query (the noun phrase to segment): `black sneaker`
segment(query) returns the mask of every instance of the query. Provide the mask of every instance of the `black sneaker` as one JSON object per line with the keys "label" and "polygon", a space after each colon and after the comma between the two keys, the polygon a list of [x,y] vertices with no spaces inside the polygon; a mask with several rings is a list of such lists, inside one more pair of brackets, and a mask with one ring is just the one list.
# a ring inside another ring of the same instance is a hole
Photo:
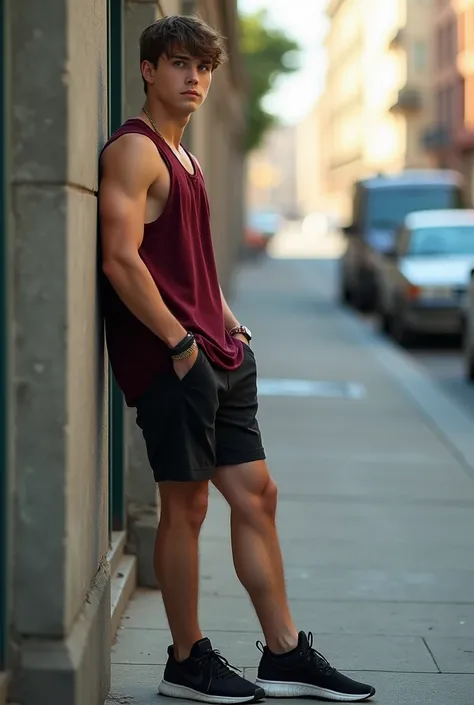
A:
{"label": "black sneaker", "polygon": [[262,653],[256,684],[264,689],[266,695],[270,697],[312,697],[341,702],[353,702],[366,700],[375,694],[375,688],[369,685],[355,681],[340,673],[328,663],[326,659],[312,647],[313,641],[313,635],[309,631],[308,638],[304,632],[300,632],[297,647],[289,653],[282,655],[273,655],[268,648],[257,641],[257,646]]}
{"label": "black sneaker", "polygon": [[218,651],[212,649],[211,641],[207,638],[203,638],[195,643],[192,648],[189,656],[183,663],[175,660],[173,646],[168,647],[168,659],[165,669],[163,679],[158,688],[159,693],[166,696],[194,700],[206,703],[219,703],[223,705],[230,705],[234,703],[247,703],[256,702],[264,698],[265,694],[262,688],[238,675],[225,658],[220,655]]}

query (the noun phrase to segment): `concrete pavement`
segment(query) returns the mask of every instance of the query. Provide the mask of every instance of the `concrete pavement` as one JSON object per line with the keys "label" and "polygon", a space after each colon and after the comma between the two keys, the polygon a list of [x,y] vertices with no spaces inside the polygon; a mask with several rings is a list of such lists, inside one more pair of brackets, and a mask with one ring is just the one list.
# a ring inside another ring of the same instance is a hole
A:
{"label": "concrete pavement", "polygon": [[[268,260],[259,265],[246,264],[237,278],[233,307],[240,319],[252,328],[261,384],[260,419],[271,470],[280,488],[278,524],[285,559],[288,591],[297,627],[315,632],[315,647],[340,669],[377,686],[375,702],[385,705],[473,705],[474,696],[474,473],[471,466],[473,424],[406,357],[334,304],[335,263],[330,260]],[[202,539],[200,610],[203,629],[231,663],[253,678],[259,654],[253,644],[262,636],[247,598],[233,572],[229,546],[228,509],[214,492]],[[159,593],[139,591],[132,600],[112,651],[112,691],[108,702],[147,705],[158,702],[156,689],[165,659],[169,637]],[[300,380],[279,389],[278,380]]]}

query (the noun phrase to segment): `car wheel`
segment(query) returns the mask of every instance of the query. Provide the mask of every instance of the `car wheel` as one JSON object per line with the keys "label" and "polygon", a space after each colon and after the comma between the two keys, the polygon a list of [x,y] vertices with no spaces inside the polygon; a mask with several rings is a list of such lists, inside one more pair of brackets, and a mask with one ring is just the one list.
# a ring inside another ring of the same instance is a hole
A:
{"label": "car wheel", "polygon": [[354,305],[360,312],[367,313],[373,312],[375,308],[377,297],[375,288],[370,282],[359,282],[354,295]]}
{"label": "car wheel", "polygon": [[463,347],[464,351],[465,371],[467,381],[474,382],[474,352],[472,347],[470,344],[470,339],[468,325],[465,325],[463,332]]}
{"label": "car wheel", "polygon": [[339,296],[339,303],[343,305],[350,305],[352,300],[351,294],[349,289],[348,289],[347,285],[343,280],[340,285]]}
{"label": "car wheel", "polygon": [[391,318],[389,314],[383,311],[379,312],[379,328],[382,333],[386,334],[390,334],[391,326]]}
{"label": "car wheel", "polygon": [[403,347],[407,347],[413,344],[415,337],[413,331],[409,329],[404,319],[403,314],[397,313],[393,315],[390,321],[390,334],[394,341]]}

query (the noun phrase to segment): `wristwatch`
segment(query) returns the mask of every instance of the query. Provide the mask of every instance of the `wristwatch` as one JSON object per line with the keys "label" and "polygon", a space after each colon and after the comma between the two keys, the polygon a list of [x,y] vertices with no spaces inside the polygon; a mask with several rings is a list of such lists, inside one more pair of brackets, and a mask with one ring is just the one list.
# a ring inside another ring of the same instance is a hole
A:
{"label": "wristwatch", "polygon": [[250,342],[252,338],[252,334],[249,328],[245,326],[241,325],[242,326],[237,326],[231,329],[229,332],[230,335],[233,336],[240,334],[246,337],[249,343],[251,343]]}

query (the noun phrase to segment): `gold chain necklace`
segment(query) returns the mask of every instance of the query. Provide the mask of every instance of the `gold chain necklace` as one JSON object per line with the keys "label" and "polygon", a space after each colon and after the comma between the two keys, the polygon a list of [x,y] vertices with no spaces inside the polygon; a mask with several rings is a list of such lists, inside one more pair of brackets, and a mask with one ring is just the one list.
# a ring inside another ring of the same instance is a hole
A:
{"label": "gold chain necklace", "polygon": [[156,133],[156,134],[160,136],[162,140],[166,143],[173,153],[178,161],[180,161],[184,168],[188,171],[188,168],[183,164],[179,150],[172,146],[159,130],[157,127],[155,122],[150,114],[147,107],[144,105],[142,109],[143,114],[147,117],[150,122],[150,124]]}
{"label": "gold chain necklace", "polygon": [[146,107],[144,105],[142,109],[142,110],[145,115],[146,116],[155,132],[166,142],[166,141],[163,135],[158,129],[153,118]]}
{"label": "gold chain necklace", "polygon": [[165,138],[159,129],[158,129],[154,120],[147,108],[143,106],[142,110],[145,115],[149,121],[153,129],[157,135],[159,135],[172,151],[181,163],[181,157],[178,150],[175,149]]}

